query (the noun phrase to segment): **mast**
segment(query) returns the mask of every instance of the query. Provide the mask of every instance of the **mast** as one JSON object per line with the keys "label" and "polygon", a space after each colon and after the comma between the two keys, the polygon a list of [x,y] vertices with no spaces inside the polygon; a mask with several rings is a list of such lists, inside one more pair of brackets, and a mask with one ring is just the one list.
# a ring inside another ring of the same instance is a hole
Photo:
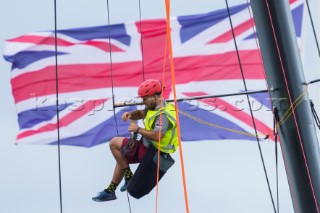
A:
{"label": "mast", "polygon": [[300,97],[302,102],[297,107],[288,119],[278,128],[281,142],[281,147],[286,169],[293,205],[295,212],[302,213],[319,213],[320,209],[320,152],[309,101],[308,93],[302,96],[306,88],[303,70],[298,48],[294,26],[288,0],[252,0],[251,4],[262,54],[269,89],[273,107],[277,108],[280,120],[287,112],[289,113],[293,111],[290,107],[292,103]]}

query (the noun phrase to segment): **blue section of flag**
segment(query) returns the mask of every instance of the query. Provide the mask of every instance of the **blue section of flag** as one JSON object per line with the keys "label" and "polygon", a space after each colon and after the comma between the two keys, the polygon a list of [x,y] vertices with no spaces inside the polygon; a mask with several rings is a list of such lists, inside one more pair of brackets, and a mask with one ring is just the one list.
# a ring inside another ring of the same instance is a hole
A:
{"label": "blue section of flag", "polygon": [[265,93],[261,93],[251,94],[248,96],[253,97],[261,106],[261,104],[267,108],[271,110],[271,108],[272,108],[269,94],[267,92]]}
{"label": "blue section of flag", "polygon": [[301,5],[299,6],[292,11],[292,14],[294,22],[296,32],[296,36],[299,37],[301,36],[302,27],[302,23],[303,19],[302,20],[303,9],[303,5]]}
{"label": "blue section of flag", "polygon": [[247,36],[244,40],[254,39],[258,37],[254,35],[256,35],[256,33],[252,33],[251,35]]}
{"label": "blue section of flag", "polygon": [[[303,4],[292,10],[292,15],[294,23],[296,34],[297,37],[301,37],[302,28],[302,24],[303,18],[302,20],[303,14],[303,10],[304,6]],[[246,37],[245,40],[251,39],[258,38],[257,34],[256,37],[253,32],[252,34]]]}
{"label": "blue section of flag", "polygon": [[[101,144],[107,142],[108,142],[114,137],[120,136],[121,137],[130,137],[130,133],[128,131],[128,122],[123,122],[122,119],[122,115],[124,111],[124,110],[129,111],[131,111],[136,109],[136,107],[130,107],[130,110],[126,108],[116,114],[117,125],[116,125],[114,117],[112,117],[106,120],[102,123],[89,130],[88,131],[77,136],[61,139],[60,142],[61,145],[66,145],[86,147],[90,147]],[[50,145],[54,145],[58,144],[58,140],[54,142],[50,143]],[[61,136],[63,136],[63,131],[61,131]]]}
{"label": "blue section of flag", "polygon": [[64,30],[59,30],[58,32],[74,38],[78,40],[85,41],[95,39],[104,39],[109,38],[109,34],[111,38],[117,40],[122,43],[128,46],[130,45],[131,38],[130,37],[127,33],[124,24],[115,24],[117,25],[104,26],[100,26],[83,28],[79,28]]}
{"label": "blue section of flag", "polygon": [[215,125],[223,127],[223,128],[219,128],[200,123],[182,114],[178,114],[181,121],[181,134],[182,140],[186,140],[190,141],[197,140],[211,140],[232,139],[254,140],[256,138],[223,129],[224,128],[228,128],[237,131],[246,132],[245,130],[236,124],[214,113],[200,109],[195,110],[191,112],[187,111],[194,108],[194,106],[189,104],[185,102],[185,103],[179,105],[179,110],[183,111],[202,120]]}
{"label": "blue section of flag", "polygon": [[[16,68],[20,69],[24,68],[33,63],[42,59],[43,59],[55,56],[56,52],[54,51],[23,51],[11,56],[4,56],[4,57],[7,61],[12,62],[12,69],[16,69]],[[68,53],[58,52],[57,51],[57,55],[63,55]]]}
{"label": "blue section of flag", "polygon": [[[228,13],[226,9],[222,9],[217,11],[199,15],[182,16],[178,17],[178,20],[181,25],[181,27],[180,34],[182,43],[187,41],[198,34],[219,22],[226,18],[228,18]],[[243,4],[238,6],[230,7],[230,14],[232,15],[246,8],[247,8],[247,4]]]}
{"label": "blue section of flag", "polygon": [[[53,106],[40,107],[28,110],[29,111],[25,111],[18,114],[18,118],[20,129],[30,128],[42,122],[49,121],[57,114],[57,110],[56,105],[51,105]],[[66,104],[64,105],[60,105],[59,107],[59,111],[61,111],[65,109],[67,107],[71,105],[72,104]]]}
{"label": "blue section of flag", "polygon": [[[135,96],[137,87],[142,79],[140,75],[144,69],[147,77],[161,79],[162,63],[166,37],[164,25],[159,24],[159,20],[146,20],[141,34],[138,22],[133,22],[108,26],[101,26],[71,29],[59,30],[57,35],[62,46],[58,55],[58,63],[62,63],[58,78],[47,79],[55,65],[55,53],[52,41],[53,35],[52,30],[40,33],[35,33],[8,40],[4,58],[12,64],[12,68],[18,71],[12,75],[11,85],[17,108],[20,131],[17,137],[17,143],[32,144],[57,144],[57,128],[60,128],[60,144],[77,146],[90,147],[109,141],[116,136],[129,137],[128,127],[129,123],[121,121],[122,110],[116,114],[117,124],[113,115],[110,93],[115,86],[115,98]],[[175,53],[174,59],[177,71],[176,82],[179,87],[179,96],[185,97],[187,93],[216,94],[221,92],[215,90],[237,92],[244,88],[242,79],[235,67],[236,61],[233,56],[236,50],[230,46],[230,30],[228,11],[224,9],[204,14],[185,16],[172,19]],[[245,140],[255,140],[255,138],[245,134],[255,134],[255,127],[257,132],[262,134],[272,131],[272,116],[270,102],[267,94],[251,94],[250,100],[260,101],[268,113],[255,113],[256,126],[252,125],[252,119],[247,110],[240,111],[236,102],[222,99],[217,99],[221,106],[227,105],[229,110],[223,110],[220,106],[214,110],[215,102],[200,101],[196,104],[192,102],[179,104],[179,110],[187,112],[193,116],[214,125],[207,125],[180,114],[181,136],[183,141],[234,139]],[[229,8],[231,15],[239,17],[239,23],[234,24],[235,29],[240,26],[241,30],[235,37],[246,34],[249,46],[239,45],[243,54],[250,56],[244,58],[242,62],[248,69],[247,79],[251,81],[251,89],[266,88],[261,82],[264,78],[258,50],[254,44],[254,36],[247,11],[247,3]],[[60,126],[55,125],[57,113],[52,103],[44,103],[42,108],[34,109],[32,97],[28,94],[35,93],[46,100],[57,96],[55,87],[58,79],[59,87],[58,96],[66,99],[69,104],[73,98],[89,101],[80,106],[89,108],[74,108],[80,112],[75,112],[67,108],[61,109]],[[293,10],[293,14],[297,35],[301,37],[303,2],[296,3],[292,7],[298,7]],[[110,60],[103,45],[109,43],[109,37],[112,46],[118,49]],[[167,81],[165,95],[168,99],[172,93],[172,85]],[[142,55],[140,37],[144,38],[144,50]],[[127,112],[137,108],[126,108]],[[202,108],[209,108],[213,110],[207,111]],[[113,82],[109,81],[112,76]]]}

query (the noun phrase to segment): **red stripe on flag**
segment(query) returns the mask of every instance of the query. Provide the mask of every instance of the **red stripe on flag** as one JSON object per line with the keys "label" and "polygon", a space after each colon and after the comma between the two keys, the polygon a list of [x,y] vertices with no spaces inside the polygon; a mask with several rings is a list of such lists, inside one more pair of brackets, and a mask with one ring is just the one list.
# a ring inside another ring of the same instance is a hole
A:
{"label": "red stripe on flag", "polygon": [[[86,114],[90,111],[99,106],[105,103],[108,99],[102,99],[98,100],[94,100],[88,101],[84,104],[75,109],[71,112],[62,118],[60,119],[59,126],[60,128],[63,127],[67,126],[78,119]],[[27,137],[37,134],[50,131],[53,131],[57,129],[57,123],[52,123],[54,124],[48,124],[41,127],[36,130],[31,130],[20,133],[17,137],[18,140]]]}
{"label": "red stripe on flag", "polygon": [[[89,41],[85,43],[83,43],[81,44],[88,45],[89,45],[100,49],[104,51],[109,53],[110,51],[113,52],[123,52],[125,51],[121,49],[116,46],[111,44],[107,42],[93,41]],[[110,49],[111,46],[111,51]]]}
{"label": "red stripe on flag", "polygon": [[[250,19],[235,27],[234,26],[234,30],[235,36],[237,36],[251,28],[252,28],[252,19]],[[217,43],[223,43],[228,42],[233,39],[232,31],[230,30],[214,39],[209,42],[208,43],[208,44]]]}
{"label": "red stripe on flag", "polygon": [[[216,55],[202,56],[193,56],[174,59],[176,69],[176,83],[180,84],[192,81],[225,80],[238,79],[242,78],[238,61],[237,56],[235,52]],[[109,64],[79,64],[75,65],[58,65],[58,75],[59,93],[63,93],[103,88],[109,88],[113,85],[111,83],[110,68]],[[36,96],[39,97],[56,93],[56,79],[55,66],[50,66],[41,70],[26,73],[13,78],[11,81],[14,98],[16,103]],[[140,84],[142,80],[141,76],[142,72],[141,61],[133,62],[112,64],[114,87],[136,87]],[[258,59],[257,51],[239,51],[243,63],[242,67],[246,79],[264,79],[263,69],[261,71],[261,64],[257,63]],[[163,64],[161,58],[153,63],[145,64],[145,78],[153,78],[162,79],[162,68]],[[171,83],[170,70],[167,69],[165,77],[166,81],[165,85],[170,91]]]}
{"label": "red stripe on flag", "polygon": [[[27,43],[31,43],[39,45],[55,45],[55,38],[53,37],[49,37],[30,35],[26,35],[24,36],[20,36],[20,37],[8,40],[10,42],[16,42]],[[74,45],[74,44],[65,40],[58,38],[57,41],[57,45],[60,46],[70,46]]]}

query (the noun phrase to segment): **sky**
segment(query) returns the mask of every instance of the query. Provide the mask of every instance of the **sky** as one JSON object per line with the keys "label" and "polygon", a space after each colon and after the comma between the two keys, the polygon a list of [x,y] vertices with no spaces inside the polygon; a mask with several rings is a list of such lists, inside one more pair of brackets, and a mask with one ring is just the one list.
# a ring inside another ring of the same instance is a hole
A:
{"label": "sky", "polygon": [[[253,142],[224,140],[226,141],[206,141],[194,143],[183,143],[183,150],[190,212],[249,213],[268,213],[273,211],[257,144]],[[29,145],[14,145],[16,135],[18,131],[18,124],[10,84],[10,64],[0,58],[0,101],[1,105],[0,116],[0,192],[0,212],[11,213],[60,213],[58,159],[58,151],[56,146]],[[117,192],[118,199],[112,202],[100,203],[94,202],[90,199],[107,186],[111,179],[114,166],[114,161],[107,144],[103,144],[92,148],[61,147],[62,207],[64,213],[111,212],[130,212],[126,193]],[[53,0],[0,0],[0,49],[3,49],[4,40],[12,38],[35,31],[54,29],[54,8]],[[57,6],[58,29],[103,25],[108,23],[107,0],[93,0],[89,1],[79,0],[57,0]],[[185,212],[185,208],[179,154],[175,152],[176,163],[161,181],[159,187],[159,207],[158,212]],[[309,19],[306,15],[304,25],[305,38],[302,48],[302,59],[307,81],[320,78],[319,65],[319,58],[311,31]],[[171,12],[172,16],[202,13],[211,11],[225,7],[225,0],[203,0],[199,1],[185,0],[176,0],[171,2]],[[119,23],[127,21],[139,20],[139,0],[109,0],[110,8],[110,23]],[[293,212],[292,203],[282,159],[279,153],[279,199],[281,212]],[[164,0],[141,0],[141,11],[142,19],[159,18],[165,18]],[[272,190],[275,197],[276,182],[274,144],[265,142],[261,145]],[[137,200],[130,197],[131,212],[151,212],[156,211],[156,197],[154,189],[149,195]],[[310,85],[309,90],[310,97],[315,101],[316,108],[320,109],[319,85]],[[309,0],[315,20],[315,27],[319,25],[319,18],[315,16],[320,8],[320,3],[314,0]],[[230,5],[247,2],[243,0],[228,1]],[[316,30],[319,36],[320,31],[319,26]]]}

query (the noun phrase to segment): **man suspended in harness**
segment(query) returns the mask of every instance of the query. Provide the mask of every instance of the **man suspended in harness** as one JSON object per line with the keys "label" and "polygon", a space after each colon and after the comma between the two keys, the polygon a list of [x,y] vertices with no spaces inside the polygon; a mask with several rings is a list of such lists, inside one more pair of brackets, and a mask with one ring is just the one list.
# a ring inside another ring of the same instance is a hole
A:
{"label": "man suspended in harness", "polygon": [[[160,80],[150,79],[144,82],[139,86],[138,95],[142,98],[145,105],[145,110],[138,110],[130,112],[125,112],[122,116],[122,121],[144,119],[145,128],[139,127],[136,123],[132,122],[128,127],[128,131],[134,133],[132,138],[115,137],[109,142],[110,149],[116,161],[116,164],[111,182],[107,188],[91,199],[98,202],[114,200],[117,198],[115,192],[123,177],[125,181],[123,186],[119,190],[123,192],[128,189],[129,194],[136,198],[139,198],[150,192],[156,184],[156,177],[158,157],[157,151],[159,138],[159,131],[161,131],[160,138],[160,179],[168,169],[173,165],[174,161],[169,154],[176,151],[178,144],[176,128],[176,116],[174,106],[161,100],[161,96],[162,86]],[[130,168],[129,164],[135,163],[140,163],[134,175]],[[142,136],[141,141],[136,139],[137,133]]]}

